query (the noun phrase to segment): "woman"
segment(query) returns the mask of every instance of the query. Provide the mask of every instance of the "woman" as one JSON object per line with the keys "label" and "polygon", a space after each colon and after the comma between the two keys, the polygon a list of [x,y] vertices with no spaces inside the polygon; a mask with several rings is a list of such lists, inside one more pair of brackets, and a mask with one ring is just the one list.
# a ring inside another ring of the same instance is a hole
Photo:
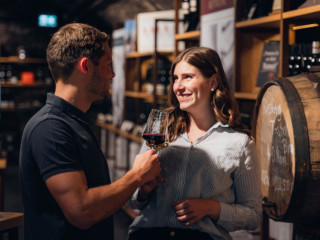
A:
{"label": "woman", "polygon": [[[162,169],[161,176],[138,189],[129,203],[130,207],[142,210],[130,226],[129,235],[129,240],[142,239],[174,239],[204,239],[231,239],[229,232],[242,229],[253,230],[259,226],[262,214],[259,169],[259,164],[256,155],[254,143],[250,137],[249,132],[241,125],[239,113],[235,99],[229,88],[219,55],[212,49],[200,47],[194,47],[186,50],[177,57],[172,66],[171,73],[172,84],[170,99],[172,106],[167,109],[170,113],[169,122],[169,134],[170,146],[161,150],[159,159]],[[148,150],[145,143],[140,151]]]}

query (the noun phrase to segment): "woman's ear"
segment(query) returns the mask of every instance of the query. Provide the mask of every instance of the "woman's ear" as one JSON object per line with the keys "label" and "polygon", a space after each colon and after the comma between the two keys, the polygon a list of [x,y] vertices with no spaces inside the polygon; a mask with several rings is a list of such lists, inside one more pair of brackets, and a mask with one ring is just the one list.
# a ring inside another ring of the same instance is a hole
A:
{"label": "woman's ear", "polygon": [[215,89],[214,90],[218,87],[218,82],[217,73],[216,73],[212,75],[210,79],[211,83],[211,89]]}
{"label": "woman's ear", "polygon": [[79,70],[83,73],[87,73],[88,71],[88,65],[89,59],[86,57],[84,57],[80,59],[78,63]]}

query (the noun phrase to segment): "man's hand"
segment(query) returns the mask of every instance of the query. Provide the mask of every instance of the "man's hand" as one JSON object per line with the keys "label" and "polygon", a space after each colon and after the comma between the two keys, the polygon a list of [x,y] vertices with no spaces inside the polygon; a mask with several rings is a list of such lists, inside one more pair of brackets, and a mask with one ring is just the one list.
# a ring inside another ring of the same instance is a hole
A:
{"label": "man's hand", "polygon": [[149,195],[158,184],[163,181],[163,177],[160,175],[159,175],[154,179],[146,183],[140,187],[138,195],[138,200],[142,202],[143,201],[145,201],[148,197]]}
{"label": "man's hand", "polygon": [[135,161],[131,170],[135,172],[139,176],[141,181],[141,185],[154,180],[157,176],[160,176],[160,170],[161,172],[160,163],[158,160],[159,156],[154,150],[149,150],[145,152],[136,156]]}

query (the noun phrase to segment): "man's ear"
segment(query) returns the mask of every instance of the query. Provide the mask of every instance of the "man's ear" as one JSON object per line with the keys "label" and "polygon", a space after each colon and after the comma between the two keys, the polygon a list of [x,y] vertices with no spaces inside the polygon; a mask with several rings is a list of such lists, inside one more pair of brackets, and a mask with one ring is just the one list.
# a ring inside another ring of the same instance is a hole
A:
{"label": "man's ear", "polygon": [[78,63],[79,70],[83,73],[87,73],[88,72],[88,68],[89,60],[87,57],[84,57],[80,59]]}

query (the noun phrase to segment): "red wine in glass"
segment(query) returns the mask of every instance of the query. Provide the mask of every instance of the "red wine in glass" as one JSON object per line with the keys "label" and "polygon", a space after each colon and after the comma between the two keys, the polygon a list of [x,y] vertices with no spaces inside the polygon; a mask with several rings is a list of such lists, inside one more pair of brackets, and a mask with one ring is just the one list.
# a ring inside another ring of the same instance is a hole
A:
{"label": "red wine in glass", "polygon": [[166,135],[164,134],[158,134],[146,133],[144,134],[143,135],[143,139],[144,139],[151,145],[160,145],[165,143],[166,141]]}
{"label": "red wine in glass", "polygon": [[168,123],[168,114],[167,112],[156,109],[152,109],[150,113],[142,136],[143,138],[146,142],[147,146],[156,150],[157,151],[163,148],[168,146],[169,143],[168,138],[168,131],[167,127]]}

